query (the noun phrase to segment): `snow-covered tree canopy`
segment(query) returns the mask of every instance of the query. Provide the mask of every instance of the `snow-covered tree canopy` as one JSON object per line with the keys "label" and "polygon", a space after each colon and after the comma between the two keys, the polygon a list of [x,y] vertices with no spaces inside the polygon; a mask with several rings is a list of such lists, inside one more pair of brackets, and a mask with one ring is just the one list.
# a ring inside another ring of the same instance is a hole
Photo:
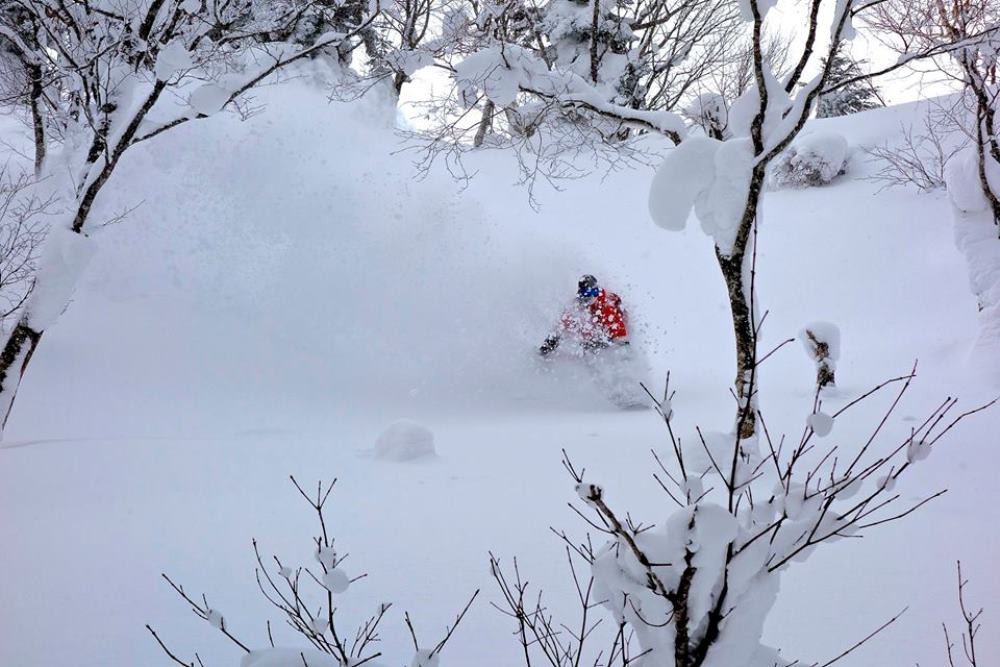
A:
{"label": "snow-covered tree canopy", "polygon": [[[238,107],[242,95],[290,63],[331,49],[342,59],[376,15],[377,3],[343,15],[344,6],[309,3],[293,6],[247,0],[4,0],[0,5],[0,41],[23,69],[29,85],[11,101],[30,108],[36,148],[36,173],[51,177],[50,186],[65,205],[65,218],[53,225],[41,254],[33,293],[28,297],[0,356],[0,409],[7,418],[20,380],[43,333],[64,311],[95,247],[85,232],[96,198],[129,148],[190,121],[210,116],[229,106]],[[54,136],[62,148],[57,158],[45,158]],[[315,25],[325,25],[334,29],[315,37]],[[316,24],[304,33],[305,23]]]}

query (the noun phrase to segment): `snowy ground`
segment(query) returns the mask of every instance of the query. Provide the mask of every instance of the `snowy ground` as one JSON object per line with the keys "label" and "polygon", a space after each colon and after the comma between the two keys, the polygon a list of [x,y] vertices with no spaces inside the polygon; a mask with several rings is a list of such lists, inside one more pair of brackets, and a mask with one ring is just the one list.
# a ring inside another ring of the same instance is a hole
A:
{"label": "snowy ground", "polygon": [[[417,181],[391,133],[370,121],[372,110],[331,108],[321,94],[293,84],[266,92],[267,111],[244,124],[225,117],[190,126],[130,157],[103,209],[108,216],[141,202],[125,223],[100,230],[103,249],[69,312],[45,338],[21,391],[0,457],[0,666],[166,665],[143,625],[148,622],[185,655],[197,649],[207,665],[238,665],[239,653],[187,610],[158,577],[166,571],[225,613],[229,626],[263,647],[268,609],[256,592],[250,538],[295,564],[309,562],[312,518],[286,476],[310,482],[339,477],[333,525],[354,569],[370,574],[347,594],[347,617],[359,617],[384,599],[397,602],[382,647],[396,665],[410,656],[401,610],[411,610],[423,637],[436,637],[476,587],[484,593],[446,653],[447,665],[518,665],[506,622],[494,609],[486,552],[513,557],[565,607],[569,583],[553,525],[581,534],[585,528],[565,505],[575,495],[559,461],[562,447],[604,484],[615,503],[643,521],[660,521],[671,509],[651,478],[650,448],[665,446],[663,429],[651,412],[617,412],[566,372],[540,373],[533,353],[581,272],[595,273],[625,296],[657,378],[672,371],[678,424],[725,430],[731,417],[731,341],[725,296],[708,241],[696,228],[673,235],[653,227],[645,210],[650,170],[627,171],[566,183],[563,193],[543,192],[541,213],[532,212],[504,157],[482,156],[479,176],[460,195],[444,176]],[[759,297],[769,311],[763,348],[793,335],[807,322],[823,318],[841,326],[844,350],[837,375],[846,398],[920,361],[920,378],[888,432],[897,438],[944,396],[959,394],[967,407],[997,392],[968,354],[976,337],[976,310],[944,197],[878,189],[856,176],[868,169],[858,155],[849,176],[822,190],[769,193],[760,240]],[[947,487],[950,492],[909,519],[860,540],[839,542],[789,571],[764,640],[805,661],[830,659],[906,605],[903,619],[843,665],[943,665],[942,620],[955,620],[954,559],[961,558],[973,583],[969,597],[988,607],[981,639],[985,665],[1000,659],[1000,583],[992,567],[1000,553],[995,472],[1000,462],[1000,410],[967,421],[900,491],[912,498]],[[813,368],[800,348],[789,346],[765,366],[762,395],[771,428],[798,433],[809,409]],[[383,427],[405,416],[433,430],[438,458],[409,464],[375,460],[369,453]],[[856,145],[892,134],[912,107],[826,122]],[[888,395],[831,434],[846,451],[856,447]]]}

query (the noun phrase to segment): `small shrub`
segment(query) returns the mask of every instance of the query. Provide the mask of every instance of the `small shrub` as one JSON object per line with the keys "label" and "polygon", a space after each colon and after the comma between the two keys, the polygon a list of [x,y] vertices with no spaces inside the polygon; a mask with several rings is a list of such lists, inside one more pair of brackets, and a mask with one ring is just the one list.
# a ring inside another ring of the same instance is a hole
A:
{"label": "small shrub", "polygon": [[845,173],[848,153],[847,141],[840,135],[830,133],[809,135],[792,144],[784,153],[775,160],[772,166],[771,179],[773,185],[779,188],[788,187],[813,187],[828,184],[836,177]]}

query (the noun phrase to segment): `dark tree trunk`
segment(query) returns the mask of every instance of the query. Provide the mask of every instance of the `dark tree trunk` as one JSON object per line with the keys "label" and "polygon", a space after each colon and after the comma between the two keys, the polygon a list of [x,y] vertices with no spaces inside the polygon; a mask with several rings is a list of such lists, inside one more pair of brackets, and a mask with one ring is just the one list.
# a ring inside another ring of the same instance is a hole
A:
{"label": "dark tree trunk", "polygon": [[731,252],[725,255],[716,245],[716,257],[727,286],[735,338],[736,360],[735,392],[739,402],[737,410],[736,427],[741,438],[748,438],[754,435],[756,426],[756,414],[754,397],[756,380],[756,333],[753,315],[752,293],[753,289],[753,267],[746,264],[753,258],[747,254],[754,251],[751,245],[751,238],[757,219],[757,213],[766,173],[766,163],[760,162],[753,168],[746,203]]}
{"label": "dark tree trunk", "polygon": [[977,115],[977,160],[978,174],[982,191],[990,206],[994,224],[1000,226],[1000,200],[994,192],[987,175],[987,160],[991,157],[987,149],[987,139],[984,132],[985,115],[981,107]]}
{"label": "dark tree trunk", "polygon": [[397,101],[401,94],[401,91],[404,85],[408,81],[408,77],[402,72],[395,72],[393,76],[393,87],[396,95]]}
{"label": "dark tree trunk", "polygon": [[735,391],[740,401],[740,406],[737,417],[741,438],[751,437],[755,430],[755,413],[752,406],[751,384],[756,362],[755,338],[753,328],[751,308],[748,298],[749,286],[745,284],[744,269],[745,251],[728,257],[724,256],[717,249],[716,254],[719,265],[726,283],[731,310],[733,327],[735,336],[736,364]]}
{"label": "dark tree trunk", "polygon": [[41,108],[41,99],[43,92],[42,80],[43,76],[42,68],[37,65],[28,65],[27,70],[30,85],[29,100],[29,106],[31,114],[34,138],[35,152],[34,169],[36,177],[41,176],[46,155],[46,135],[44,121]]}
{"label": "dark tree trunk", "polygon": [[33,329],[30,325],[26,316],[22,318],[10,335],[0,355],[0,400],[2,400],[3,419],[0,429],[4,428],[10,415],[18,387],[30,361],[41,339],[43,332]]}

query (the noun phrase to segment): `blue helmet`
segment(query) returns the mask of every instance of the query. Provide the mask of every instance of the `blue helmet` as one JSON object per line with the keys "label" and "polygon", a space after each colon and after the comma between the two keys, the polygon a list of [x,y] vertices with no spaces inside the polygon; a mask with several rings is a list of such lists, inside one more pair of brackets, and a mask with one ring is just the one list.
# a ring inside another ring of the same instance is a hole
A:
{"label": "blue helmet", "polygon": [[588,274],[583,276],[582,276],[578,282],[577,298],[581,300],[591,299],[597,297],[600,293],[600,289],[596,277]]}

